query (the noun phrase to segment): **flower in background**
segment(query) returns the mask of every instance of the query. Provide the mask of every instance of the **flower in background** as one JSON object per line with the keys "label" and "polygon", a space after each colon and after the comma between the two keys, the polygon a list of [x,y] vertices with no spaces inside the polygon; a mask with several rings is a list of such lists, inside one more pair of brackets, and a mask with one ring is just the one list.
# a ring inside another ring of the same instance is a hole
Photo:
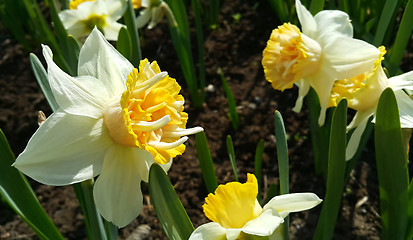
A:
{"label": "flower in background", "polygon": [[349,140],[346,151],[346,159],[349,160],[353,157],[357,150],[361,137],[370,118],[375,115],[376,110],[379,99],[382,93],[387,87],[391,87],[395,92],[396,99],[398,104],[401,123],[401,128],[413,128],[413,100],[402,89],[413,90],[413,71],[405,74],[388,79],[382,67],[381,62],[386,51],[383,46],[378,48],[380,52],[380,55],[375,62],[373,67],[364,73],[354,77],[337,81],[335,83],[330,96],[329,107],[336,106],[345,97],[348,102],[348,107],[357,111],[351,123],[348,125],[347,130],[355,129]]}
{"label": "flower in background", "polygon": [[168,4],[161,0],[136,0],[133,4],[134,8],[137,9],[144,8],[140,13],[136,20],[136,24],[138,28],[141,28],[147,24],[148,24],[148,29],[152,29],[154,27],[160,22],[161,22],[166,14],[169,22],[173,27],[177,25],[175,18]]}
{"label": "flower in background", "polygon": [[69,8],[59,13],[59,16],[67,32],[72,35],[78,40],[83,41],[92,31],[95,26],[104,33],[107,40],[116,41],[120,30],[124,25],[117,22],[123,15],[127,7],[127,0],[72,0],[69,4]]}
{"label": "flower in background", "polygon": [[363,73],[372,67],[380,52],[373,46],[361,40],[353,39],[353,29],[348,15],[341,11],[326,10],[320,12],[313,17],[309,11],[303,6],[299,0],[296,0],[296,8],[299,20],[302,27],[302,32],[294,25],[287,23],[273,30],[266,47],[263,52],[262,64],[264,69],[266,79],[272,84],[273,88],[283,91],[284,90],[290,88],[295,84],[299,87],[299,94],[295,106],[293,110],[297,112],[301,110],[303,99],[311,87],[315,90],[320,100],[321,110],[319,118],[319,124],[323,125],[325,118],[325,111],[327,107],[332,87],[336,80],[353,77]]}
{"label": "flower in background", "polygon": [[120,227],[127,225],[141,212],[143,201],[140,186],[141,181],[148,181],[149,167],[155,162],[159,164],[167,171],[172,163],[172,158],[183,153],[185,149],[184,142],[188,139],[187,135],[203,131],[201,127],[185,129],[188,116],[184,111],[184,99],[179,93],[180,87],[176,81],[161,70],[156,62],[149,63],[146,59],[141,61],[138,70],[108,43],[102,34],[95,28],[85,42],[80,51],[78,67],[78,77],[71,77],[60,69],[52,60],[52,52],[48,46],[43,46],[43,53],[48,66],[48,77],[52,91],[60,108],[45,121],[31,138],[25,150],[18,157],[14,166],[27,175],[42,183],[52,185],[67,185],[98,177],[93,190],[94,198],[97,208],[104,218]]}
{"label": "flower in background", "polygon": [[188,239],[193,240],[211,240],[222,239],[235,240],[242,234],[246,234],[258,236],[270,236],[270,239],[276,235],[275,231],[280,224],[284,222],[284,218],[291,212],[296,212],[306,210],[312,208],[322,202],[314,193],[301,193],[289,194],[277,196],[272,199],[263,207],[257,202],[258,186],[256,177],[252,174],[247,174],[247,179],[246,183],[242,184],[238,182],[231,182],[224,185],[219,185],[214,194],[210,193],[205,200],[203,207],[205,215],[213,222],[204,224],[197,228]]}

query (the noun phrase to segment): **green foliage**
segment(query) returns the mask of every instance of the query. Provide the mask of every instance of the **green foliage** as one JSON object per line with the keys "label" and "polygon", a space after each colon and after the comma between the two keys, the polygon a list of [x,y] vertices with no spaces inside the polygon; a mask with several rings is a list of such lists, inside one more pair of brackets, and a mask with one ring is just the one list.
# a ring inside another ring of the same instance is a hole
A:
{"label": "green foliage", "polygon": [[131,38],[129,32],[126,28],[122,27],[119,32],[118,40],[116,43],[116,47],[119,52],[126,58],[131,62],[133,62],[132,49],[132,43]]}
{"label": "green foliage", "polygon": [[380,196],[380,207],[382,231],[382,239],[406,239],[407,230],[408,214],[408,204],[409,202],[408,187],[409,182],[406,155],[404,151],[403,142],[397,103],[395,96],[392,90],[388,87],[382,94],[379,101],[376,114],[375,133],[375,140],[376,160],[379,184]]}
{"label": "green foliage", "polygon": [[226,139],[226,145],[229,157],[232,167],[234,173],[235,181],[239,181],[237,173],[237,170],[236,165],[235,154],[232,139],[230,135],[228,135]]}
{"label": "green foliage", "polygon": [[263,177],[262,176],[262,157],[264,150],[264,141],[262,138],[258,143],[256,149],[254,165],[254,169],[255,175],[257,179],[258,185],[258,193],[257,197],[258,201],[261,201],[262,181]]}
{"label": "green foliage", "polygon": [[222,70],[220,67],[218,70],[219,76],[220,74],[222,84],[224,88],[225,94],[227,98],[229,111],[229,115],[232,125],[235,130],[237,130],[239,125],[239,118],[238,114],[236,110],[236,105],[235,100],[233,96],[232,92],[226,80]]}
{"label": "green foliage", "polygon": [[6,138],[1,130],[0,131],[0,195],[19,216],[21,216],[24,221],[28,223],[40,239],[63,239],[63,237],[58,230],[40,204],[37,199],[26,178],[15,168],[11,165],[14,163],[15,159]]}
{"label": "green foliage", "polygon": [[149,190],[152,202],[159,221],[168,239],[175,240],[187,240],[194,230],[194,228],[173,187],[168,177],[163,169],[157,164],[153,164],[150,169],[149,176]]}
{"label": "green foliage", "polygon": [[134,9],[133,8],[131,0],[128,0],[128,6],[125,13],[123,17],[130,37],[132,46],[131,59],[130,59],[132,64],[136,67],[138,67],[141,59],[142,59],[140,46],[139,35],[137,27],[135,21],[136,18]]}
{"label": "green foliage", "polygon": [[217,187],[218,185],[212,158],[210,152],[209,147],[205,133],[203,131],[196,134],[196,143],[197,155],[200,163],[200,167],[201,169],[204,182],[209,193],[213,193]]}
{"label": "green foliage", "polygon": [[326,192],[321,212],[314,237],[314,239],[320,240],[321,239],[332,239],[335,226],[338,214],[340,208],[341,200],[345,182],[344,181],[346,165],[346,160],[345,155],[347,142],[346,137],[347,109],[347,101],[345,100],[341,100],[334,112],[331,125],[328,161],[327,183]]}

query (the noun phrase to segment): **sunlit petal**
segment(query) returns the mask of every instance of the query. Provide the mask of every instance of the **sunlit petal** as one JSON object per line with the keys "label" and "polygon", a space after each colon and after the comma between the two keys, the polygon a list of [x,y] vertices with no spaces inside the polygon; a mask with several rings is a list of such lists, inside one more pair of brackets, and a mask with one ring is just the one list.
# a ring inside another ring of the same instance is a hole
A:
{"label": "sunlit petal", "polygon": [[268,209],[264,211],[258,216],[258,217],[248,222],[242,227],[241,231],[245,233],[257,236],[267,236],[271,235],[274,231],[280,224],[284,222],[284,219],[280,216],[276,210],[272,209]]}
{"label": "sunlit petal", "polygon": [[189,239],[190,240],[225,240],[226,238],[226,230],[217,223],[213,222],[208,223],[204,224],[197,228],[195,230],[191,235]]}
{"label": "sunlit petal", "polygon": [[290,212],[296,212],[306,210],[314,207],[321,203],[322,201],[318,196],[312,193],[294,193],[290,194],[280,195],[273,198],[263,207],[263,211],[267,211],[265,210],[270,209],[276,210],[284,219]]}

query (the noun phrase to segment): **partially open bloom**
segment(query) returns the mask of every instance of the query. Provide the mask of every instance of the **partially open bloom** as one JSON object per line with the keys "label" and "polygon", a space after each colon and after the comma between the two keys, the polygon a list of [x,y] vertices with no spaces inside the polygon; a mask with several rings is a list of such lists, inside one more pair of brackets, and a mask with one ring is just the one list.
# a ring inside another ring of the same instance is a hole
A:
{"label": "partially open bloom", "polygon": [[402,89],[413,90],[413,71],[405,74],[388,79],[382,67],[381,63],[386,52],[385,47],[379,47],[380,55],[376,60],[373,67],[364,73],[351,78],[336,81],[332,90],[329,105],[329,107],[336,106],[345,97],[348,102],[348,107],[358,111],[349,125],[348,124],[347,130],[355,129],[349,140],[346,151],[346,159],[350,160],[356,152],[359,145],[360,139],[371,116],[375,115],[376,110],[379,99],[382,93],[387,87],[391,87],[395,92],[396,99],[398,104],[401,123],[401,128],[413,128],[413,101]]}
{"label": "partially open bloom", "polygon": [[184,99],[179,93],[180,87],[176,81],[168,76],[167,72],[162,72],[156,62],[149,63],[146,59],[141,61],[138,70],[108,43],[100,32],[95,28],[85,42],[80,52],[78,67],[78,77],[71,77],[60,69],[52,60],[52,52],[48,46],[43,46],[43,53],[48,66],[48,77],[52,91],[60,108],[45,121],[31,138],[25,150],[18,157],[14,166],[27,175],[42,183],[52,185],[67,185],[98,177],[93,190],[94,198],[97,208],[104,218],[120,227],[127,225],[141,212],[143,201],[140,186],[141,181],[148,181],[148,174],[151,164],[159,162],[166,172],[172,163],[172,158],[183,153],[185,148],[186,135],[202,131],[201,127],[185,129],[188,116],[183,110]]}
{"label": "partially open bloom", "polygon": [[247,182],[243,184],[236,182],[232,182],[218,186],[214,194],[209,194],[205,201],[203,208],[205,214],[212,222],[200,226],[193,232],[189,239],[192,240],[211,240],[222,239],[235,240],[242,234],[247,234],[259,236],[270,236],[270,240],[275,234],[274,232],[280,224],[284,222],[284,218],[291,212],[296,212],[310,209],[322,202],[314,193],[301,193],[289,194],[277,196],[272,199],[262,208],[257,200],[258,186],[256,177],[252,174],[247,174]]}
{"label": "partially open bloom", "polygon": [[123,25],[117,22],[125,12],[127,5],[127,0],[72,0],[69,4],[69,8],[59,13],[59,16],[66,30],[78,40],[83,41],[92,31],[95,26],[102,31],[106,38],[106,39],[116,41],[120,30]]}
{"label": "partially open bloom", "polygon": [[334,81],[359,75],[372,67],[375,60],[380,52],[373,46],[363,41],[352,38],[353,34],[353,29],[347,14],[341,11],[324,10],[320,12],[313,17],[309,11],[303,6],[299,0],[296,0],[296,8],[299,20],[302,26],[302,32],[294,25],[287,23],[273,30],[266,47],[263,52],[262,64],[264,69],[266,79],[272,84],[273,88],[283,91],[288,88],[292,88],[295,83],[299,88],[299,95],[293,110],[297,112],[301,110],[303,99],[311,87],[316,91],[320,101],[321,109],[319,120],[320,125],[324,124],[325,113]]}
{"label": "partially open bloom", "polygon": [[152,29],[154,27],[163,20],[165,15],[168,19],[169,23],[174,26],[178,25],[177,24],[171,9],[168,4],[161,0],[142,0],[138,3],[134,4],[134,8],[138,9],[143,8],[140,13],[136,20],[136,24],[139,29],[148,24],[148,29]]}

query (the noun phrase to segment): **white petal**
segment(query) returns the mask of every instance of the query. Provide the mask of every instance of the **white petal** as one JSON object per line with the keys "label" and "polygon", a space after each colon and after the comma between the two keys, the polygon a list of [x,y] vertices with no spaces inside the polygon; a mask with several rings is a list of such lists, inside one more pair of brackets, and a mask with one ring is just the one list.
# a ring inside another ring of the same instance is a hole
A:
{"label": "white petal", "polygon": [[411,90],[413,90],[413,71],[411,71],[398,76],[393,77],[388,80],[389,88],[390,86],[393,90],[394,91],[402,89]]}
{"label": "white petal", "polygon": [[315,34],[316,34],[317,28],[316,22],[314,18],[310,12],[303,6],[299,0],[296,0],[296,7],[298,18],[301,24],[302,32],[311,38],[314,38]]}
{"label": "white petal", "polygon": [[239,229],[229,228],[231,229],[226,229],[226,239],[229,240],[238,240],[238,238],[241,232],[241,230]]}
{"label": "white petal", "polygon": [[109,40],[112,41],[117,41],[120,29],[123,27],[125,27],[125,25],[119,23],[111,19],[107,18],[106,23],[103,29],[105,37]]}
{"label": "white petal", "polygon": [[108,151],[105,157],[102,172],[96,182],[93,190],[95,202],[98,209],[102,216],[107,220],[113,223],[119,227],[124,227],[136,218],[141,211],[143,204],[143,199],[140,186],[143,176],[140,175],[140,161],[145,161],[146,151],[138,148],[127,147],[118,145],[113,145]]}
{"label": "white petal", "polygon": [[332,80],[339,80],[354,77],[363,73],[373,68],[375,62],[379,56],[380,52],[377,48],[363,41],[342,36],[342,35],[337,34],[333,36],[326,36],[322,39],[318,39],[323,49],[323,59],[325,62],[322,67],[329,73]]}
{"label": "white petal", "polygon": [[334,84],[334,80],[326,73],[324,68],[322,69],[321,69],[319,73],[315,75],[308,79],[312,88],[315,90],[319,99],[321,109],[320,111],[320,115],[318,121],[319,125],[321,126],[324,124],[325,120],[326,111],[330,97],[332,89]]}
{"label": "white petal", "polygon": [[127,77],[133,69],[133,65],[125,58],[109,43],[98,29],[96,27],[86,40],[80,51],[79,56],[78,70],[79,76],[86,75],[92,76],[100,80],[105,85],[110,97],[112,97],[121,94],[126,88],[125,84]]}
{"label": "white petal", "polygon": [[67,185],[93,178],[95,176],[101,172],[104,157],[108,148],[113,144],[103,124],[103,119],[95,119],[87,117],[71,115],[63,112],[57,111],[47,119],[31,138],[25,150],[19,156],[14,164],[14,166],[27,175],[39,182],[50,185]]}
{"label": "white petal", "polygon": [[297,85],[299,89],[299,91],[295,106],[292,110],[295,112],[300,112],[303,104],[303,100],[305,96],[306,96],[310,89],[310,84],[306,81],[303,78],[295,83]]}
{"label": "white petal", "polygon": [[348,142],[346,150],[346,161],[350,160],[354,155],[356,153],[360,143],[360,140],[365,129],[369,119],[371,115],[370,116],[366,116],[358,125],[352,134]]}
{"label": "white petal", "polygon": [[394,92],[396,97],[399,110],[401,128],[413,128],[413,101],[404,91],[400,90]]}
{"label": "white petal", "polygon": [[91,77],[73,78],[61,70],[53,61],[53,55],[51,49],[47,46],[43,44],[43,54],[46,60],[48,67],[48,79],[54,96],[60,108],[69,113],[76,115],[88,116],[89,117],[98,118],[102,117],[108,97],[107,91],[102,83]]}
{"label": "white petal", "polygon": [[290,212],[296,212],[310,209],[317,205],[321,203],[322,201],[318,196],[312,193],[293,193],[291,194],[280,195],[273,198],[263,207],[263,211],[266,211],[268,209],[272,209],[277,210],[281,217],[285,218]]}
{"label": "white petal", "polygon": [[366,111],[357,111],[355,115],[350,123],[347,127],[347,131],[348,131],[360,125],[363,120],[364,122],[364,119],[369,118],[374,114],[376,109],[374,107],[373,109],[369,109]]}
{"label": "white petal", "polygon": [[141,28],[147,24],[150,21],[151,17],[151,10],[149,9],[143,9],[145,10],[141,10],[140,14],[136,19],[136,24],[137,28]]}
{"label": "white petal", "polygon": [[194,231],[189,238],[189,240],[222,240],[226,239],[226,229],[225,229],[217,223],[213,222],[211,222],[202,225],[195,229]]}
{"label": "white petal", "polygon": [[69,9],[66,9],[59,13],[59,17],[63,24],[65,28],[66,29],[78,23],[79,23],[80,17],[78,13],[78,11],[74,11]]}
{"label": "white petal", "polygon": [[352,38],[353,36],[353,28],[350,20],[348,15],[344,12],[335,10],[326,10],[320,12],[314,16],[317,26],[318,34],[319,36],[324,35],[326,38],[328,35],[340,33],[347,37]]}
{"label": "white petal", "polygon": [[110,18],[115,20],[115,21],[121,18],[125,12],[125,9],[126,11],[128,5],[127,4],[128,2],[124,0],[105,0],[106,7],[108,11],[108,14]]}
{"label": "white petal", "polygon": [[270,236],[279,225],[284,222],[284,220],[278,213],[275,209],[268,209],[264,211],[258,216],[258,217],[248,222],[242,227],[241,231],[246,233],[249,234],[257,236]]}

